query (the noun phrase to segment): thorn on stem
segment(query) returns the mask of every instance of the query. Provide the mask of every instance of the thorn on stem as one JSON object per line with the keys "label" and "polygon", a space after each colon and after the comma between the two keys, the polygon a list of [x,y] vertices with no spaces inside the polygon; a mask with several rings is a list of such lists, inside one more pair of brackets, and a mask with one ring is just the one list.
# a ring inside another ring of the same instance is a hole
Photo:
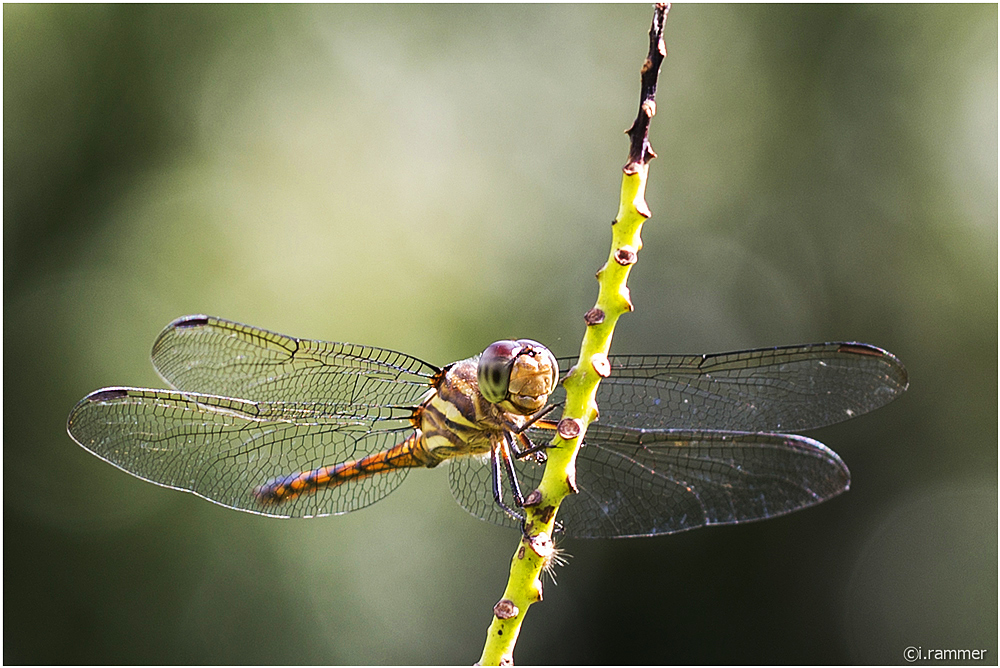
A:
{"label": "thorn on stem", "polygon": [[593,307],[584,316],[585,323],[589,326],[597,325],[603,322],[605,318],[605,314],[603,310],[597,307]]}
{"label": "thorn on stem", "polygon": [[611,370],[610,363],[606,354],[598,353],[592,356],[591,361],[592,366],[597,374],[602,378],[606,378],[610,376]]}
{"label": "thorn on stem", "polygon": [[515,604],[509,599],[502,599],[493,607],[494,614],[498,619],[505,620],[515,617],[519,614],[519,610]]}
{"label": "thorn on stem", "polygon": [[582,430],[582,423],[580,420],[572,418],[562,418],[557,425],[557,431],[560,437],[566,440],[570,440],[577,437]]}
{"label": "thorn on stem", "polygon": [[637,260],[637,253],[633,250],[627,247],[623,247],[614,252],[614,258],[617,263],[622,266],[628,266],[634,264]]}
{"label": "thorn on stem", "polygon": [[537,579],[534,582],[534,592],[536,602],[539,602],[543,600],[543,585],[541,580]]}
{"label": "thorn on stem", "polygon": [[634,306],[633,305],[630,298],[630,292],[628,288],[623,286],[623,287],[620,293],[620,297],[623,304],[623,308],[630,312],[634,310]]}
{"label": "thorn on stem", "polygon": [[570,471],[566,478],[567,485],[573,494],[579,493],[579,489],[576,481],[575,468]]}

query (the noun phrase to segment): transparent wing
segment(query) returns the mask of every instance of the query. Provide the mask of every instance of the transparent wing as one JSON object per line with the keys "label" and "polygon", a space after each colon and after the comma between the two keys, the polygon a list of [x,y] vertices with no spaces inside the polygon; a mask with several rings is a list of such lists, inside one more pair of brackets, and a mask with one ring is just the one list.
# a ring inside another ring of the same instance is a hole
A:
{"label": "transparent wing", "polygon": [[[778,516],[822,502],[848,489],[850,478],[848,470],[837,454],[815,440],[795,435],[718,431],[663,430],[636,430],[592,424],[577,459],[577,484],[580,492],[565,499],[556,518],[568,536],[580,538],[607,538],[648,536],[673,533],[707,525],[734,524]],[[451,463],[450,480],[455,499],[470,513],[492,523],[515,528],[518,524],[493,504],[489,463],[480,459],[460,458]],[[545,466],[525,459],[517,463],[518,477],[525,495],[538,486]],[[534,432],[531,439],[544,442],[546,432]]]}
{"label": "transparent wing", "polygon": [[411,356],[388,350],[352,344],[297,339],[257,328],[208,316],[197,315],[180,318],[166,327],[154,344],[152,358],[155,368],[166,381],[179,390],[240,398],[252,401],[315,402],[336,405],[354,404],[365,405],[415,406],[437,372],[437,368]]}
{"label": "transparent wing", "polygon": [[[834,424],[868,412],[889,403],[906,389],[908,382],[905,369],[891,353],[863,343],[822,343],[707,355],[652,355],[611,357],[611,376],[601,381],[597,396],[601,424],[646,429],[704,429],[771,432],[794,432]],[[559,359],[560,369],[569,369],[577,359]],[[553,401],[561,401],[565,394],[561,386]]]}
{"label": "transparent wing", "polygon": [[286,517],[310,517],[345,513],[370,505],[398,487],[408,469],[398,469],[365,478],[359,478],[276,504],[261,504],[252,490],[278,477],[355,459],[393,447],[412,432],[408,410],[374,407],[338,412],[323,404],[254,402],[208,395],[130,388],[107,388],[88,395],[70,413],[67,429],[74,440],[97,456],[137,477],[163,486],[190,492],[226,507],[266,515]]}
{"label": "transparent wing", "polygon": [[589,430],[576,462],[579,493],[565,500],[558,516],[568,535],[587,538],[643,536],[667,534],[707,525],[733,524],[778,516],[825,501],[849,488],[850,473],[837,454],[815,440],[795,435],[715,431],[661,430],[649,431],[615,428],[594,423]]}
{"label": "transparent wing", "polygon": [[[492,492],[492,471],[488,454],[484,456],[459,457],[448,461],[450,488],[455,499],[464,509],[474,516],[497,525],[518,529],[519,523],[504,512],[495,501]],[[525,496],[539,486],[544,470],[544,464],[539,464],[532,457],[515,462],[516,473],[522,492]],[[503,485],[503,497],[508,506],[515,507],[509,482],[504,476]],[[536,442],[543,443],[552,438],[552,431]]]}

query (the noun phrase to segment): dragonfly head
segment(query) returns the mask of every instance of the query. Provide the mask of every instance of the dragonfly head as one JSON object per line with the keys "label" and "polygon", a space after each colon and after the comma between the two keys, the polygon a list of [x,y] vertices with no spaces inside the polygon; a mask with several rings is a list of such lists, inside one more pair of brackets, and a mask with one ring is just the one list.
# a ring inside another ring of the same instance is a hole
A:
{"label": "dragonfly head", "polygon": [[489,402],[500,405],[503,409],[529,416],[545,406],[558,381],[558,364],[552,353],[540,343],[527,339],[498,341],[490,345],[478,359],[477,375],[480,392]]}

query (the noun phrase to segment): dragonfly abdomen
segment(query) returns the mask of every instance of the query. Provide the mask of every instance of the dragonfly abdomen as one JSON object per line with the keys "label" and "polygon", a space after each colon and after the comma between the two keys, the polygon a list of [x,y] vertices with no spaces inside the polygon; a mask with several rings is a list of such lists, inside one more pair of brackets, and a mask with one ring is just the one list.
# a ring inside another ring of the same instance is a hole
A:
{"label": "dragonfly abdomen", "polygon": [[292,474],[274,479],[254,489],[253,494],[264,505],[292,500],[304,494],[338,486],[348,481],[362,479],[381,473],[403,468],[424,467],[428,465],[424,449],[420,441],[419,434],[415,433],[394,447],[359,459]]}

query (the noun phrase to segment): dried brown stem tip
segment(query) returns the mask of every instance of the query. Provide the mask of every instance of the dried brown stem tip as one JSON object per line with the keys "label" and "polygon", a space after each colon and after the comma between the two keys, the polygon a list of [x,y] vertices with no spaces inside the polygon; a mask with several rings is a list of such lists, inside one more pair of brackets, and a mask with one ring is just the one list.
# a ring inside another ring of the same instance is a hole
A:
{"label": "dried brown stem tip", "polygon": [[667,53],[663,38],[664,23],[670,8],[669,2],[655,5],[654,16],[649,34],[650,38],[649,53],[641,69],[641,89],[639,110],[633,125],[626,131],[630,138],[630,148],[628,160],[623,170],[630,174],[635,173],[638,166],[647,164],[656,155],[649,144],[648,135],[650,121],[656,110],[655,96],[658,76],[662,62]]}

